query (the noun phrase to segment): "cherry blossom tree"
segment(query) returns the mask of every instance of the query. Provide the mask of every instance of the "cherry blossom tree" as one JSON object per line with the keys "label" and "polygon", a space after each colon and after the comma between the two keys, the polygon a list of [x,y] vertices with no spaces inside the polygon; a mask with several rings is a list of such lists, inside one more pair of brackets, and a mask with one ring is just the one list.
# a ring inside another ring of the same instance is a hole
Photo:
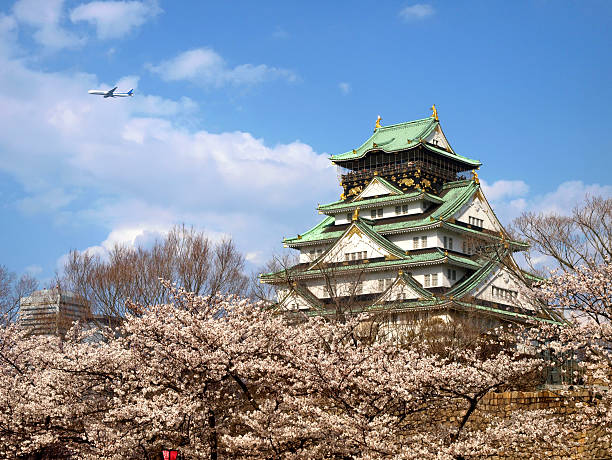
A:
{"label": "cherry blossom tree", "polygon": [[[606,379],[608,368],[597,362],[608,357],[610,335],[591,335],[589,344],[583,334],[601,334],[609,328],[607,321],[569,328],[538,328],[536,333],[503,329],[481,337],[470,346],[432,346],[414,341],[401,344],[383,335],[373,342],[363,329],[369,318],[355,315],[338,322],[322,317],[286,316],[245,299],[225,296],[203,297],[166,285],[173,295],[171,303],[151,306],[128,306],[139,314],[128,316],[119,330],[92,331],[76,326],[64,341],[51,337],[30,337],[15,324],[2,328],[0,340],[0,452],[4,457],[51,456],[54,451],[75,458],[159,458],[162,448],[177,447],[185,458],[290,459],[336,458],[341,459],[442,459],[479,458],[522,445],[528,439],[542,450],[572,447],[571,432],[593,423],[607,423],[608,394],[601,389],[601,403],[578,405],[574,414],[519,410],[512,414],[479,414],[478,408],[490,392],[518,389],[530,384],[543,365],[533,348],[533,339],[549,333],[556,348],[588,350],[588,362],[596,371],[593,378]],[[550,281],[541,291],[549,302],[561,308],[586,290],[601,298],[600,291],[591,289],[588,277],[572,289],[568,279]]]}

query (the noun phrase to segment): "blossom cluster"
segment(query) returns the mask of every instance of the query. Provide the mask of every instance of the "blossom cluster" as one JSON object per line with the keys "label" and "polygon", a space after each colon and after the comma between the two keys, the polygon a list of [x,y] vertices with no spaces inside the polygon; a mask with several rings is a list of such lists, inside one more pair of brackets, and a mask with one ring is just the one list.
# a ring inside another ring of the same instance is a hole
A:
{"label": "blossom cluster", "polygon": [[[362,333],[368,318],[356,316],[336,321],[321,316],[298,318],[277,313],[249,300],[226,296],[202,297],[174,288],[173,303],[130,309],[140,314],[127,317],[118,330],[88,331],[75,326],[66,338],[31,336],[16,324],[0,329],[0,455],[6,458],[55,452],[76,458],[157,458],[163,448],[177,448],[185,458],[290,459],[340,458],[355,459],[435,459],[480,458],[525,442],[526,437],[547,447],[566,444],[570,433],[593,421],[609,423],[607,393],[602,404],[587,404],[576,414],[558,415],[545,410],[519,411],[509,416],[488,415],[473,423],[480,403],[488,393],[521,387],[542,369],[543,363],[536,352],[525,352],[534,342],[534,335],[503,332],[483,336],[472,346],[448,347],[441,353],[416,342],[399,346],[397,341],[380,337],[372,341]],[[609,359],[609,325],[592,322],[576,328],[538,329],[538,335],[554,334],[555,346],[586,349],[585,338],[591,339],[588,362],[602,382],[610,376],[599,358]],[[553,281],[543,289],[558,304],[566,301]],[[567,291],[571,286],[566,278],[558,283]]]}

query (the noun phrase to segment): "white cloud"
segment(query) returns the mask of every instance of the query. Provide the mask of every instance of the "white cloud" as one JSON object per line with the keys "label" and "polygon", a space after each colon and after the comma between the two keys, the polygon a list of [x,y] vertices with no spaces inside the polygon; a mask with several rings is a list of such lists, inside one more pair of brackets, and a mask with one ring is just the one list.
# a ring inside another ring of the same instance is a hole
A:
{"label": "white cloud", "polygon": [[338,86],[341,92],[346,95],[346,94],[350,93],[351,89],[351,85],[349,83],[345,82],[340,82]]}
{"label": "white cloud", "polygon": [[0,12],[0,55],[9,55],[12,50],[14,50],[14,46],[17,34],[17,23],[14,17],[5,15]]}
{"label": "white cloud", "polygon": [[587,195],[599,195],[605,197],[612,197],[612,185],[589,184],[585,184],[581,181],[566,181],[559,185],[555,191],[538,196],[533,199],[530,208],[535,212],[569,214],[575,206],[583,202]]}
{"label": "white cloud", "polygon": [[19,22],[35,28],[34,38],[37,42],[45,47],[57,49],[63,48],[78,47],[84,43],[84,39],[80,38],[61,27],[60,22],[62,18],[64,0],[19,0],[14,4],[13,11],[14,18]]}
{"label": "white cloud", "polygon": [[524,196],[529,192],[529,187],[523,180],[499,180],[490,185],[485,181],[481,179],[481,185],[486,195],[489,200],[497,200],[508,197],[517,197]]}
{"label": "white cloud", "polygon": [[82,4],[73,9],[70,14],[70,18],[72,22],[86,21],[96,27],[96,34],[99,39],[110,39],[123,37],[149,20],[162,12],[156,2],[128,1],[95,1]]}
{"label": "white cloud", "polygon": [[575,206],[583,202],[587,195],[598,195],[606,197],[612,197],[612,185],[585,184],[581,181],[567,181],[562,183],[553,191],[541,194],[528,195],[529,188],[527,184],[522,181],[508,181],[500,180],[489,186],[482,180],[484,194],[490,202],[495,212],[503,223],[507,224],[523,212],[569,214]]}
{"label": "white cloud", "polygon": [[251,64],[242,64],[231,68],[220,55],[210,48],[195,48],[181,53],[169,60],[164,61],[157,65],[148,65],[149,70],[160,75],[163,80],[170,81],[187,80],[200,85],[218,87],[226,85],[251,85],[275,79],[284,79],[291,82],[296,81],[297,77],[293,72],[286,69],[271,67],[264,64],[255,65]]}
{"label": "white cloud", "polygon": [[435,9],[429,4],[418,3],[404,8],[400,12],[400,17],[406,20],[420,20],[433,15],[435,13]]}
{"label": "white cloud", "polygon": [[298,141],[270,146],[250,133],[237,131],[217,133],[186,128],[176,121],[198,109],[196,104],[188,98],[173,100],[137,92],[133,98],[105,99],[86,94],[88,89],[118,86],[127,89],[138,86],[138,77],[127,76],[118,82],[100,82],[94,75],[80,73],[44,72],[28,68],[25,61],[0,56],[0,132],[0,169],[18,183],[24,194],[17,202],[10,203],[21,211],[51,216],[57,225],[76,226],[107,231],[106,241],[89,243],[101,251],[116,241],[129,243],[149,238],[155,232],[164,232],[174,224],[183,222],[201,229],[212,235],[230,234],[247,253],[265,252],[280,244],[281,236],[289,236],[302,229],[286,216],[294,210],[296,216],[307,215],[316,200],[326,196],[336,196],[337,183],[334,170],[325,154],[318,154],[310,146]]}

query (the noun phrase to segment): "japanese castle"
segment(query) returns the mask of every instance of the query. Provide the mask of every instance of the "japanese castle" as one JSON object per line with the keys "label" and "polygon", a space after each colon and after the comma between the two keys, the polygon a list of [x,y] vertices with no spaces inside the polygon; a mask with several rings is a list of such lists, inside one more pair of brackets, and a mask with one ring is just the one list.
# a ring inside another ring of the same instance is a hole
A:
{"label": "japanese castle", "polygon": [[299,311],[315,315],[331,314],[344,307],[352,312],[377,311],[389,313],[394,322],[420,315],[451,321],[460,316],[477,317],[487,325],[534,320],[556,322],[560,320],[547,310],[528,301],[520,287],[535,281],[534,277],[520,270],[514,261],[513,253],[529,248],[526,243],[511,240],[491,208],[481,188],[476,170],[482,163],[456,153],[445,136],[433,105],[433,115],[428,118],[382,127],[379,116],[372,135],[358,148],[329,158],[338,167],[340,184],[343,191],[338,201],[318,206],[318,211],[326,217],[313,228],[284,241],[285,246],[299,251],[299,263],[276,272],[261,275],[261,281],[276,286],[278,294],[277,309]]}

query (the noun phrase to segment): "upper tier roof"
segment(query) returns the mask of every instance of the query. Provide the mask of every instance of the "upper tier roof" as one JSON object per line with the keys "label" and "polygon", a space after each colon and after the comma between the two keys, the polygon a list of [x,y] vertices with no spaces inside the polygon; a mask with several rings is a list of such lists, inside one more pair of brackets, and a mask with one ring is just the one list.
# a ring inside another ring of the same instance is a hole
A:
{"label": "upper tier roof", "polygon": [[[445,183],[440,197],[442,204],[421,215],[407,216],[399,222],[383,219],[373,222],[373,229],[379,233],[386,233],[401,230],[405,231],[435,224],[432,220],[446,219],[450,217],[467,202],[479,190],[479,184],[472,180],[464,180]],[[342,226],[336,226],[334,217],[327,217],[317,225],[303,234],[293,238],[285,238],[284,243],[289,245],[321,242],[339,238],[346,229]],[[412,194],[406,194],[409,198]]]}
{"label": "upper tier roof", "polygon": [[430,150],[447,158],[452,159],[465,164],[472,168],[480,166],[482,162],[459,155],[452,151],[448,151],[427,143],[426,138],[432,134],[439,126],[439,122],[432,117],[428,118],[386,126],[375,129],[374,133],[357,149],[341,154],[331,156],[330,159],[334,162],[340,162],[359,159],[365,156],[369,151],[376,150],[381,150],[388,153],[404,150],[416,147],[420,143]]}

